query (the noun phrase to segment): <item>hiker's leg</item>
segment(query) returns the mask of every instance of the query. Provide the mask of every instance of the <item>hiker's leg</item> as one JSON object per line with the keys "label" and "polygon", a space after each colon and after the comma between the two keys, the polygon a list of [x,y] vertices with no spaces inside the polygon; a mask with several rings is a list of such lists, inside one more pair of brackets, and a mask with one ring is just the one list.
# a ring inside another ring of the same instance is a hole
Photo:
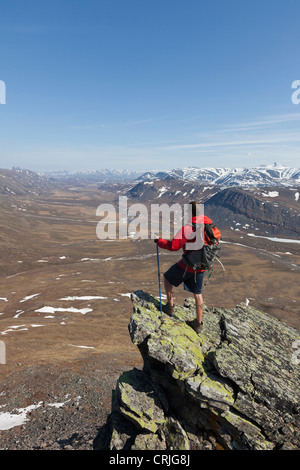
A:
{"label": "hiker's leg", "polygon": [[178,287],[183,281],[183,277],[184,271],[178,265],[178,263],[176,263],[170,267],[164,274],[164,282],[165,290],[167,298],[167,307],[163,309],[164,313],[168,313],[168,314],[172,313],[173,308],[174,306],[173,295],[173,291],[174,287]]}
{"label": "hiker's leg", "polygon": [[167,298],[167,300],[170,306],[173,306],[173,285],[167,280],[165,276],[164,277],[164,282],[165,290]]}
{"label": "hiker's leg", "polygon": [[196,307],[196,317],[199,323],[203,322],[202,321],[203,307],[204,305],[203,298],[202,294],[194,294],[195,301]]}

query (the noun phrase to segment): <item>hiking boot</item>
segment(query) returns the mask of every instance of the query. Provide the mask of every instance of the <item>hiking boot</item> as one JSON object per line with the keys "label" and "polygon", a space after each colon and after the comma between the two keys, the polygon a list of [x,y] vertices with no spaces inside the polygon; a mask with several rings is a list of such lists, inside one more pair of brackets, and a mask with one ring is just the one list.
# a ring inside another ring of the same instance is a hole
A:
{"label": "hiking boot", "polygon": [[197,319],[195,319],[191,321],[186,321],[186,324],[192,328],[195,332],[199,334],[202,330],[203,326],[203,322],[199,323]]}
{"label": "hiking boot", "polygon": [[174,306],[171,306],[168,302],[163,306],[162,307],[162,311],[167,314],[167,315],[172,316],[174,311]]}

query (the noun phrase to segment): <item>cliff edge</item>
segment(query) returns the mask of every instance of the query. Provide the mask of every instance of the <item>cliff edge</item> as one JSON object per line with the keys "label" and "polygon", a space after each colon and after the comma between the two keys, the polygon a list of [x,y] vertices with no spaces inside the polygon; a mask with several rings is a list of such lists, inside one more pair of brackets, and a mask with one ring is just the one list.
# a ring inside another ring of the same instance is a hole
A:
{"label": "cliff edge", "polygon": [[300,370],[299,361],[295,359],[295,344],[299,344],[300,333],[267,314],[243,303],[232,309],[205,308],[203,316],[204,328],[200,334],[196,334],[184,321],[195,317],[193,300],[186,300],[183,306],[176,306],[174,317],[161,316],[157,299],[142,291],[137,291],[132,295],[133,309],[129,326],[129,332],[133,343],[138,347],[144,362],[143,370],[135,369],[123,373],[118,380],[112,398],[112,410],[102,434],[99,447],[114,450],[128,449],[145,450],[201,450],[205,449],[256,450],[300,449]]}

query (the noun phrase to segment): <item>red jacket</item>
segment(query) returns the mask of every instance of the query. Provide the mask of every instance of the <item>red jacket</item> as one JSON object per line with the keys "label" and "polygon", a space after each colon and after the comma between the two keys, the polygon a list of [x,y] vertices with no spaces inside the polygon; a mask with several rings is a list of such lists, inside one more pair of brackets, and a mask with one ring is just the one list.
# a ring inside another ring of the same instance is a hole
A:
{"label": "red jacket", "polygon": [[[177,251],[182,248],[184,253],[187,251],[185,246],[187,242],[191,243],[195,237],[193,228],[192,223],[205,224],[211,224],[212,220],[205,216],[201,215],[192,218],[191,224],[187,224],[180,229],[176,235],[172,240],[167,240],[159,238],[157,243],[159,247],[171,251]],[[186,266],[186,264],[180,259],[177,264],[185,271],[186,267],[188,272],[195,272],[192,268]],[[197,272],[201,272],[204,270],[197,270]],[[204,242],[205,244],[205,238]]]}

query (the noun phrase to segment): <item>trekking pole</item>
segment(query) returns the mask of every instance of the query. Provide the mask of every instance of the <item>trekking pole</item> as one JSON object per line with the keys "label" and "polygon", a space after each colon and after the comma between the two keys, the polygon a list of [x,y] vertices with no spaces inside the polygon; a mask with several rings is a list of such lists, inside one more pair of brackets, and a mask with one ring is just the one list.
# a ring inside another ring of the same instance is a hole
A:
{"label": "trekking pole", "polygon": [[162,304],[161,289],[160,272],[159,259],[159,255],[158,246],[156,242],[157,256],[157,260],[158,274],[159,290],[160,302],[160,306],[161,318],[162,316]]}

